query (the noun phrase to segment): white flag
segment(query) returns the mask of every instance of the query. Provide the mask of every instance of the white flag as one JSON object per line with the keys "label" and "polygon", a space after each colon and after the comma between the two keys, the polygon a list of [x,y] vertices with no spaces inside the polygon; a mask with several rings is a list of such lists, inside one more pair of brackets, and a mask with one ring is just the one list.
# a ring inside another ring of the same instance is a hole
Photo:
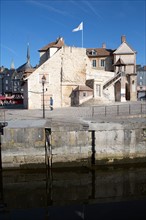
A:
{"label": "white flag", "polygon": [[78,31],[83,30],[83,22],[81,22],[79,26],[76,28],[71,31],[74,32]]}

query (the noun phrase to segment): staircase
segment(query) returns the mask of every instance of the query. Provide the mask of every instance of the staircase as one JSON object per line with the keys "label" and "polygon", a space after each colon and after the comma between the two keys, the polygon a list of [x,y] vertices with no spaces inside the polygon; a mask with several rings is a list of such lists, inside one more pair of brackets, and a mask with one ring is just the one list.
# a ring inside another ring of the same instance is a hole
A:
{"label": "staircase", "polygon": [[111,84],[117,82],[120,78],[121,80],[121,74],[123,73],[119,72],[117,75],[112,78],[107,82],[103,85],[103,90],[109,87]]}

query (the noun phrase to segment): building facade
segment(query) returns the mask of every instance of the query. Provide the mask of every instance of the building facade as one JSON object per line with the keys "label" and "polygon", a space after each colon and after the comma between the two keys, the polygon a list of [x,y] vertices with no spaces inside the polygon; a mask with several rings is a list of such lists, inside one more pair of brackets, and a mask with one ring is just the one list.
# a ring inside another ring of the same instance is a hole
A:
{"label": "building facade", "polygon": [[[31,65],[30,61],[29,44],[27,48],[27,62],[16,69],[14,67],[9,70],[5,76],[1,75],[0,82],[4,85],[1,89],[1,93],[4,93],[4,86],[6,90],[6,83],[7,83],[12,95],[22,95],[24,99],[24,104],[25,108],[32,109],[36,108],[41,109],[43,106],[43,100],[44,100],[46,108],[50,108],[49,99],[53,98],[54,107],[60,107],[77,106],[90,99],[94,99],[98,101],[98,104],[119,101],[125,101],[129,100],[133,101],[137,100],[137,94],[136,63],[136,52],[130,47],[126,41],[126,37],[122,35],[120,46],[114,50],[106,48],[106,44],[104,43],[101,48],[79,48],[66,46],[62,37],[60,37],[55,41],[39,49],[40,57],[39,65],[34,68]],[[43,89],[42,79],[44,76],[46,80]],[[8,83],[8,77],[10,78],[11,83]]]}
{"label": "building facade", "polygon": [[25,63],[16,69],[15,69],[13,60],[10,67],[10,69],[9,69],[2,67],[1,66],[0,77],[0,95],[2,96],[1,99],[3,99],[6,97],[11,98],[9,97],[13,96],[12,100],[10,99],[8,99],[14,102],[12,103],[23,104],[23,85],[22,87],[23,82],[23,78],[26,74],[27,73],[32,73],[34,70],[31,65],[30,61],[29,44],[27,47],[27,58],[26,63]]}
{"label": "building facade", "polygon": [[[115,92],[117,95],[120,91],[121,95],[119,95],[120,99],[115,101],[121,101],[121,99],[125,100],[136,101],[137,99],[137,93],[136,88],[137,84],[136,71],[136,51],[127,43],[126,38],[125,36],[121,36],[121,44],[114,52],[114,70],[115,74],[122,73],[121,76],[121,83],[119,83],[119,81],[116,82],[115,87]],[[119,60],[120,58],[120,64],[116,64]],[[120,90],[119,88],[120,86]]]}
{"label": "building facade", "polygon": [[[81,101],[84,101],[93,98],[99,101],[99,103],[103,103],[118,101],[124,101],[129,100],[134,101],[137,99],[136,84],[136,52],[130,47],[126,41],[126,36],[121,36],[121,45],[115,50],[107,49],[104,43],[101,48],[88,48],[90,49],[72,47],[66,46],[62,37],[51,43],[50,43],[39,50],[40,54],[40,64],[38,68],[24,80],[24,103],[26,108],[42,108],[43,104],[43,98],[42,77],[45,76],[44,100],[46,108],[49,108],[49,101],[52,96],[54,103],[54,107],[66,107],[80,104],[78,95],[81,94],[79,88],[89,88],[91,94]],[[88,94],[84,90],[82,94]]]}
{"label": "building facade", "polygon": [[141,101],[146,100],[146,66],[140,67],[142,66],[137,66],[137,72],[136,70],[137,74],[137,99]]}

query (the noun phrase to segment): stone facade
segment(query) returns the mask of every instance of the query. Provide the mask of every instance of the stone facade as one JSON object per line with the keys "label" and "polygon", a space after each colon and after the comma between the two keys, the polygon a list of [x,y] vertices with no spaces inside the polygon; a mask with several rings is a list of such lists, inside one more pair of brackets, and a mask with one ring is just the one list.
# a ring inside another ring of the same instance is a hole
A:
{"label": "stone facade", "polygon": [[73,89],[74,89],[79,85],[84,85],[86,80],[86,49],[67,47],[62,47],[62,49],[58,50],[52,57],[45,62],[38,68],[27,78],[26,77],[27,83],[27,88],[25,88],[25,107],[31,109],[42,109],[42,95],[43,97],[42,88],[42,76],[45,75],[46,81],[44,88],[45,104],[46,108],[49,108],[49,98],[53,96],[54,103],[54,107],[71,106],[71,99],[70,95],[71,95]]}
{"label": "stone facade", "polygon": [[90,166],[92,163],[98,165],[118,164],[136,162],[146,162],[146,128],[144,123],[133,123],[129,124],[117,123],[91,123],[87,124],[73,123],[52,124],[48,121],[43,127],[22,127],[18,128],[14,127],[6,127],[4,130],[4,134],[2,137],[2,157],[3,167],[15,167],[24,168],[28,165],[41,165],[45,166],[45,159],[47,158],[51,162],[53,167],[68,166],[77,166],[81,164],[85,166]]}
{"label": "stone facade", "polygon": [[123,90],[124,92],[124,97],[122,96],[123,94],[119,95],[121,98],[119,101],[122,101],[123,98],[126,102],[126,100],[135,101],[137,100],[137,92],[136,88],[137,84],[136,69],[136,51],[135,51],[127,44],[125,35],[124,37],[123,35],[121,39],[121,44],[114,53],[114,63],[118,62],[119,59],[121,59],[123,63],[123,67],[122,64],[120,67],[115,65],[115,70],[114,68],[115,73],[121,72],[123,73],[121,79],[122,77],[122,82],[124,82],[124,85],[121,85],[121,94]]}
{"label": "stone facade", "polygon": [[[72,98],[71,100],[72,91],[77,88],[77,86],[86,84],[86,80],[93,79],[94,81],[93,91],[94,97],[105,100],[106,101],[110,100],[114,101],[114,89],[112,85],[109,89],[108,94],[104,91],[103,93],[102,87],[105,82],[113,76],[114,76],[114,72],[108,72],[103,70],[99,71],[92,69],[90,61],[86,53],[86,49],[82,48],[69,47],[65,46],[59,50],[51,57],[39,67],[29,76],[25,79],[27,82],[24,86],[24,104],[26,108],[31,109],[42,109],[42,98],[43,94],[42,89],[42,76],[45,75],[46,79],[44,97],[45,95],[45,107],[49,109],[49,101],[50,97],[53,97],[54,103],[54,107],[66,107],[72,105]],[[97,88],[96,84],[100,86],[100,94],[97,94]],[[91,99],[93,95],[90,94]]]}
{"label": "stone facade", "polygon": [[[62,39],[60,44],[56,44],[60,46],[51,48],[51,44],[44,47],[40,52],[41,59],[40,62],[41,64],[32,74],[25,78],[26,85],[24,85],[24,103],[25,107],[29,109],[42,108],[43,104],[42,77],[45,76],[46,80],[44,91],[44,98],[45,106],[48,110],[50,104],[49,103],[50,97],[52,97],[54,101],[54,107],[65,107],[72,106],[75,102],[72,98],[72,92],[79,86],[84,86],[86,85],[93,89],[93,95],[90,94],[90,98],[94,97],[94,99],[97,99],[103,103],[110,102],[118,101],[122,101],[123,96],[125,101],[128,100],[135,101],[137,97],[136,86],[136,76],[135,72],[136,58],[136,52],[132,50],[130,46],[124,41],[116,51],[110,50],[105,48],[105,47],[93,50],[89,49],[65,46],[62,42],[64,42]],[[118,79],[116,78],[119,71],[119,69],[117,66],[113,66],[113,62],[115,63],[119,61],[117,60],[122,58],[124,65],[121,70],[125,74],[123,78],[120,74]],[[125,85],[117,86],[116,83],[121,83],[121,78]],[[96,68],[93,64],[93,60],[97,62]],[[104,85],[109,82],[108,86]],[[113,80],[110,82],[111,78]]]}

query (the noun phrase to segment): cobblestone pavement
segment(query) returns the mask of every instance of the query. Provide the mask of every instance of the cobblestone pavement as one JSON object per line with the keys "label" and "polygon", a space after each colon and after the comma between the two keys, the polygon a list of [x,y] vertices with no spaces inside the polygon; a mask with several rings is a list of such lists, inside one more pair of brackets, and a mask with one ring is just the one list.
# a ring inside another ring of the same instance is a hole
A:
{"label": "cobblestone pavement", "polygon": [[0,109],[0,121],[7,121],[10,126],[24,126],[22,125],[31,126],[33,123],[33,126],[39,126],[45,123],[47,119],[48,120],[58,121],[65,123],[65,122],[74,123],[78,123],[84,121],[91,121],[100,122],[104,120],[109,122],[112,121],[122,121],[122,123],[125,119],[125,122],[132,121],[136,121],[134,122],[140,121],[144,122],[146,118],[145,119],[146,113],[146,102],[142,102],[138,101],[139,102],[133,102],[117,103],[105,105],[101,105],[84,107],[73,107],[61,108],[57,108],[52,111],[48,110],[45,110],[45,119],[43,119],[43,110],[37,109],[33,110],[21,109]]}

